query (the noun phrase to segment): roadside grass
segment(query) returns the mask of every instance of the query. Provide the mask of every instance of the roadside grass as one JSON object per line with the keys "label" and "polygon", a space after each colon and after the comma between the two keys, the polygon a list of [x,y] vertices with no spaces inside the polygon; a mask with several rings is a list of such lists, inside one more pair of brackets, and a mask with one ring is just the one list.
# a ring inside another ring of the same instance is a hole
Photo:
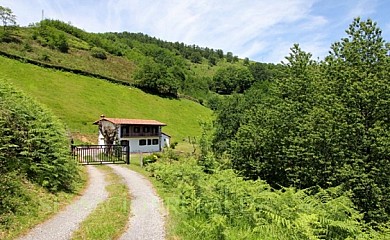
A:
{"label": "roadside grass", "polygon": [[9,239],[14,239],[26,233],[36,225],[41,223],[50,218],[76,199],[81,196],[87,185],[88,176],[85,168],[80,168],[81,183],[79,182],[74,193],[70,193],[60,192],[56,194],[50,193],[45,189],[27,181],[24,182],[25,188],[29,197],[28,201],[26,202],[24,211],[13,216],[9,220],[10,224],[9,226],[0,224],[0,239],[8,240]]}
{"label": "roadside grass", "polygon": [[99,170],[104,171],[106,180],[109,183],[106,188],[109,194],[108,199],[99,205],[81,224],[78,230],[73,233],[72,239],[117,239],[125,230],[127,225],[130,212],[130,194],[125,184],[120,176],[116,175],[110,167],[106,166],[98,166]]}
{"label": "roadside grass", "polygon": [[149,94],[135,88],[110,83],[106,81],[65,72],[47,69],[6,58],[0,56],[0,76],[10,82],[15,86],[51,109],[53,113],[63,121],[74,136],[85,136],[85,139],[93,139],[97,142],[97,127],[91,124],[103,114],[108,117],[127,118],[154,119],[165,123],[169,126],[164,127],[163,131],[172,136],[171,142],[179,142],[178,148],[187,149],[189,144],[187,140],[189,136],[198,137],[201,133],[200,121],[212,119],[212,110],[186,99],[177,99],[165,98]]}

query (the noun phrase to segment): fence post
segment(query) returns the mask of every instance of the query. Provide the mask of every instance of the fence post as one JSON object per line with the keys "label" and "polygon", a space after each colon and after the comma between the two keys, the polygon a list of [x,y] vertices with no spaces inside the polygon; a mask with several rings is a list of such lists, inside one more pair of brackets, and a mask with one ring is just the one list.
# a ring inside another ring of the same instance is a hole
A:
{"label": "fence post", "polygon": [[129,145],[127,146],[126,147],[126,164],[130,164],[130,145]]}

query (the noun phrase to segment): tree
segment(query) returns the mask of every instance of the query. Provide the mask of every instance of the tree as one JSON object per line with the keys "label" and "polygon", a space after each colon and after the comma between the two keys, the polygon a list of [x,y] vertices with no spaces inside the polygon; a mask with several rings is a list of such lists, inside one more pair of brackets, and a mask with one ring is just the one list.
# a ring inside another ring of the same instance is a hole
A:
{"label": "tree", "polygon": [[250,61],[248,57],[246,57],[243,62],[243,65],[248,66],[250,65]]}
{"label": "tree", "polygon": [[[291,49],[291,53],[286,59],[287,77],[275,80],[273,87],[269,89],[269,96],[248,104],[242,103],[235,109],[242,114],[234,126],[238,129],[227,133],[223,128],[232,130],[228,127],[218,128],[216,138],[222,136],[226,139],[232,139],[227,144],[235,168],[248,178],[255,179],[260,178],[266,180],[274,187],[289,186],[304,188],[319,186],[326,188],[341,185],[345,191],[352,191],[352,199],[360,211],[364,213],[364,219],[374,224],[390,221],[390,180],[388,176],[390,169],[390,122],[388,117],[390,110],[390,78],[389,45],[382,39],[380,30],[371,20],[363,21],[356,18],[347,31],[348,36],[331,46],[330,54],[324,62],[318,63],[311,60],[311,54],[303,51],[295,44]],[[229,112],[230,108],[222,108],[217,111],[222,116]],[[223,122],[218,115],[216,123]],[[248,101],[246,96],[241,101]]]}
{"label": "tree", "polygon": [[106,154],[111,154],[113,149],[112,148],[112,147],[118,139],[118,127],[117,125],[111,126],[103,123],[107,122],[105,120],[104,122],[104,117],[102,114],[102,118],[98,123],[99,131],[102,135],[104,139],[105,143],[105,145],[108,145],[108,147],[104,149]]}
{"label": "tree", "polygon": [[101,133],[104,138],[106,146],[107,145],[113,145],[117,139],[118,128],[117,126],[113,127],[104,126],[103,121],[99,121],[99,132]]}
{"label": "tree", "polygon": [[67,39],[64,33],[59,33],[59,34],[55,36],[55,45],[58,49],[59,50],[64,53],[67,53],[69,49],[69,45],[68,44]]}
{"label": "tree", "polygon": [[193,52],[190,57],[191,62],[196,63],[201,63],[202,61],[202,56],[200,52]]}
{"label": "tree", "polygon": [[234,92],[241,93],[250,88],[254,80],[252,75],[246,67],[229,66],[227,67],[218,69],[213,78],[214,84],[213,82],[213,87],[217,93],[230,94]]}
{"label": "tree", "polygon": [[172,68],[168,68],[162,64],[157,63],[152,60],[150,60],[139,68],[135,75],[136,85],[141,88],[148,91],[163,95],[177,96],[180,85],[180,80],[185,76],[183,72],[176,66]]}
{"label": "tree", "polygon": [[0,6],[0,17],[3,25],[4,31],[6,30],[7,26],[14,25],[16,24],[16,17],[13,13],[11,9],[6,7]]}
{"label": "tree", "polygon": [[263,81],[270,80],[272,76],[272,74],[270,70],[268,68],[267,64],[263,63],[256,62],[249,64],[248,62],[248,67],[256,82],[259,81]]}
{"label": "tree", "polygon": [[229,62],[233,62],[233,53],[231,52],[227,52],[226,57],[226,61]]}
{"label": "tree", "polygon": [[[320,118],[328,118],[316,104],[321,97],[322,90],[316,90],[323,85],[317,83],[316,73],[319,72],[318,67],[310,59],[312,55],[301,50],[297,44],[291,48],[292,53],[287,58],[289,63],[285,64],[289,71],[289,77],[277,80],[268,91],[269,97],[259,97],[255,95],[248,100],[253,102],[241,111],[241,122],[237,124],[239,127],[231,144],[234,168],[244,173],[246,177],[253,179],[261,178],[267,180],[273,186],[289,186],[304,187],[313,186],[313,176],[318,177],[319,181],[323,181],[321,174],[329,173],[319,161],[324,153],[316,151],[321,142],[317,139],[319,134],[312,134],[320,123]],[[313,142],[317,145],[312,146]]]}
{"label": "tree", "polygon": [[343,130],[344,139],[340,144],[350,165],[344,167],[341,172],[348,175],[347,185],[353,191],[355,204],[365,213],[365,220],[382,222],[390,220],[390,180],[387,175],[390,170],[390,137],[390,123],[388,118],[390,110],[390,65],[388,53],[390,49],[381,35],[381,31],[373,20],[362,21],[357,17],[346,31],[347,37],[332,45],[330,54],[326,59],[326,75],[334,93],[338,97],[339,105],[343,107],[343,111],[338,112],[338,118],[343,120]]}

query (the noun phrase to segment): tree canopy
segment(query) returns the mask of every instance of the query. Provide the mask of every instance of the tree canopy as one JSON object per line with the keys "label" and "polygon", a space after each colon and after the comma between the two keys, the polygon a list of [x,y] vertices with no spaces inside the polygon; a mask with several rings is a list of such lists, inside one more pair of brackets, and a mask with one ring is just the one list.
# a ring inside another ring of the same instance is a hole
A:
{"label": "tree canopy", "polygon": [[250,71],[245,67],[230,66],[218,69],[213,78],[213,89],[218,93],[224,94],[241,93],[250,88],[254,81],[254,79]]}
{"label": "tree canopy", "polygon": [[[297,44],[293,46],[285,64],[288,70],[286,77],[278,77],[266,93],[262,90],[255,94],[250,91],[244,97],[232,98],[219,110],[216,123],[217,127],[214,142],[218,153],[226,152],[232,155],[233,167],[250,179],[260,178],[266,180],[273,186],[294,186],[300,188],[319,186],[326,188],[342,185],[344,189],[352,191],[354,204],[363,212],[366,221],[376,223],[390,221],[390,180],[387,175],[390,171],[390,122],[388,118],[390,103],[389,46],[381,36],[381,31],[372,20],[362,21],[357,17],[346,32],[348,36],[333,44],[329,56],[322,62],[312,61],[310,53],[303,52]],[[235,112],[242,115],[229,122],[226,115]]]}
{"label": "tree canopy", "polygon": [[7,26],[14,25],[16,24],[16,15],[14,15],[12,10],[11,9],[6,7],[0,6],[0,18],[2,22],[4,30],[6,30]]}

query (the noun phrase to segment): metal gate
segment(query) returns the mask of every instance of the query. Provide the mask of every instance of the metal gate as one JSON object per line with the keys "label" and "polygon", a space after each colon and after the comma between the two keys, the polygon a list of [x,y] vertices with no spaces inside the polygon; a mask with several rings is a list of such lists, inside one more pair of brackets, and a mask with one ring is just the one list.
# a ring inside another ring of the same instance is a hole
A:
{"label": "metal gate", "polygon": [[98,164],[119,163],[123,163],[130,164],[130,146],[114,145],[72,145],[71,149],[73,158],[82,164]]}

